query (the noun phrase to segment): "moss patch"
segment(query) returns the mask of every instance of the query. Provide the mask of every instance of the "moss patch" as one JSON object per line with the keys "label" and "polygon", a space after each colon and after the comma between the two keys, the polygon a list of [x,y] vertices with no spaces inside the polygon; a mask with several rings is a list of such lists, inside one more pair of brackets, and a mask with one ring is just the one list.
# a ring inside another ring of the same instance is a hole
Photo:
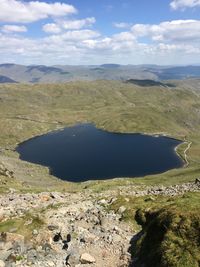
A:
{"label": "moss patch", "polygon": [[6,221],[2,222],[0,222],[0,232],[14,232],[23,235],[28,241],[32,236],[32,232],[34,229],[38,230],[44,226],[44,222],[41,217],[37,214],[31,214],[27,213],[26,215],[20,218],[16,218],[10,219]]}

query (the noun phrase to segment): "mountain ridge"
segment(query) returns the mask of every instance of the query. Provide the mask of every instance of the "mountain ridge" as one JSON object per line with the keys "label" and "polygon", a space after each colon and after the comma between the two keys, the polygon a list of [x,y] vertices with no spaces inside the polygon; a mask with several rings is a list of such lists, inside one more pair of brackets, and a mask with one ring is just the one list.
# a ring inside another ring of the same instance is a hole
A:
{"label": "mountain ridge", "polygon": [[118,80],[125,81],[133,79],[134,80],[150,80],[158,82],[165,80],[182,80],[188,78],[200,78],[200,66],[196,65],[180,66],[170,66],[148,65],[130,65],[110,64],[77,66],[69,65],[55,65],[51,66],[41,65],[24,65],[9,63],[0,64],[0,75],[7,77],[9,83],[9,79],[15,82],[24,83],[63,83],[67,82],[80,80],[84,81],[105,80]]}

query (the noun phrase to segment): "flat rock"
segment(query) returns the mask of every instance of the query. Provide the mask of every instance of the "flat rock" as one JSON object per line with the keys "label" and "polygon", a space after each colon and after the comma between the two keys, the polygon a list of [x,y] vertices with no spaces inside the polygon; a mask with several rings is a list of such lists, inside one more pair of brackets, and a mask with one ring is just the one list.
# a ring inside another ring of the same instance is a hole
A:
{"label": "flat rock", "polygon": [[96,261],[94,257],[87,253],[83,253],[81,256],[80,260],[82,264],[89,264],[97,262]]}

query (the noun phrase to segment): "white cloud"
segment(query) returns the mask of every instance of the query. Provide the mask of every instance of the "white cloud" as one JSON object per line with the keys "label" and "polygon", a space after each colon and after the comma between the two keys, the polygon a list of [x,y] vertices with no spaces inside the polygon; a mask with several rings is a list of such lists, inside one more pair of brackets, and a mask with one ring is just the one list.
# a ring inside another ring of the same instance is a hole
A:
{"label": "white cloud", "polygon": [[13,32],[27,32],[27,28],[25,26],[11,25],[5,25],[1,27],[1,30],[4,32],[8,32],[6,33]]}
{"label": "white cloud", "polygon": [[104,54],[106,52],[112,53],[118,51],[118,53],[127,53],[127,54],[132,50],[134,49],[137,44],[135,41],[135,37],[131,33],[127,32],[121,32],[120,34],[116,34],[110,37],[107,37],[99,38],[95,40],[88,39],[83,41],[82,44],[84,46],[89,49],[96,51],[97,55],[99,50],[102,54],[102,50]]}
{"label": "white cloud", "polygon": [[63,21],[60,23],[64,29],[71,30],[77,30],[81,29],[85,27],[89,27],[93,25],[96,21],[97,20],[93,17],[89,17],[91,18],[88,18],[80,20],[73,20]]}
{"label": "white cloud", "polygon": [[61,31],[70,30],[79,30],[83,28],[92,26],[96,21],[97,20],[93,17],[89,18],[88,18],[80,20],[57,20],[57,22],[55,23],[49,23],[44,25],[42,30],[48,33],[60,33]]}
{"label": "white cloud", "polygon": [[55,43],[55,44],[58,43],[58,45],[62,43],[63,42],[73,42],[85,40],[93,38],[96,38],[100,36],[100,33],[96,32],[97,31],[87,30],[79,30],[75,31],[68,31],[64,33],[57,35],[52,35],[43,39],[46,41],[51,42],[51,41]]}
{"label": "white cloud", "polygon": [[43,26],[42,28],[44,32],[51,33],[60,33],[61,31],[61,29],[57,24],[53,23],[49,23],[44,25]]}
{"label": "white cloud", "polygon": [[120,42],[131,41],[135,41],[136,39],[134,35],[130,32],[121,32],[121,33],[113,35],[113,39]]}
{"label": "white cloud", "polygon": [[190,8],[200,6],[200,0],[173,0],[170,4],[171,8],[175,10],[180,9]]}
{"label": "white cloud", "polygon": [[133,34],[137,37],[141,37],[146,36],[150,37],[151,39],[155,41],[170,42],[190,42],[199,41],[200,39],[200,20],[175,20],[173,21],[167,21],[156,25],[142,24],[138,24],[134,25],[131,29]]}
{"label": "white cloud", "polygon": [[113,23],[113,24],[116,28],[123,29],[130,28],[131,26],[131,24],[129,23],[121,22],[119,23]]}
{"label": "white cloud", "polygon": [[26,2],[14,0],[0,0],[0,21],[7,22],[28,23],[43,19],[50,17],[58,17],[65,16],[69,14],[73,14],[77,12],[77,10],[71,5],[70,5],[63,3],[58,2],[52,3],[50,3],[35,1]]}
{"label": "white cloud", "polygon": [[53,23],[51,23],[47,26],[52,30],[52,34],[46,37],[32,39],[17,35],[0,32],[0,56],[1,62],[6,61],[14,61],[18,63],[33,64],[98,64],[104,62],[110,62],[126,64],[140,64],[144,63],[171,64],[177,63],[182,64],[194,62],[200,62],[200,35],[199,31],[200,25],[200,21],[194,20],[176,20],[178,21],[164,22],[157,24],[139,24],[133,25],[129,31],[123,31],[117,34],[108,36],[102,35],[98,32],[94,30],[85,29],[56,32]]}

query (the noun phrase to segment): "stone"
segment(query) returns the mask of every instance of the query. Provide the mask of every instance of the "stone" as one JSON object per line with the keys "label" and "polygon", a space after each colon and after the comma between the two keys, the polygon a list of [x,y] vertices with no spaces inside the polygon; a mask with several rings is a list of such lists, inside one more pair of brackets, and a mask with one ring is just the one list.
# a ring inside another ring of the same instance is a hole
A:
{"label": "stone", "polygon": [[24,236],[18,234],[12,233],[11,233],[5,232],[7,233],[2,233],[1,236],[6,242],[15,242],[24,243]]}
{"label": "stone", "polygon": [[82,264],[89,264],[97,262],[96,261],[94,257],[87,253],[83,253],[81,256],[80,261]]}
{"label": "stone", "polygon": [[60,197],[59,193],[55,192],[51,192],[50,195],[50,197],[53,199],[57,199],[55,200],[61,199],[61,195]]}
{"label": "stone", "polygon": [[120,235],[113,235],[113,243],[118,243],[122,241],[122,239]]}
{"label": "stone", "polygon": [[50,261],[46,264],[49,264],[47,265],[51,267],[55,266],[54,262],[52,261]]}
{"label": "stone", "polygon": [[11,255],[12,251],[13,250],[9,250],[7,251],[0,251],[0,258],[3,260],[7,260],[10,255]]}
{"label": "stone", "polygon": [[122,206],[118,209],[118,213],[121,214],[122,214],[126,211],[126,207]]}
{"label": "stone", "polygon": [[40,197],[41,201],[46,202],[50,200],[50,196],[46,195],[41,195]]}
{"label": "stone", "polygon": [[5,262],[1,260],[0,261],[0,267],[5,267]]}
{"label": "stone", "polygon": [[66,265],[69,266],[74,266],[78,264],[79,264],[80,255],[78,250],[77,248],[73,248],[70,252],[69,250],[69,253],[66,258]]}
{"label": "stone", "polygon": [[49,231],[53,231],[59,229],[59,226],[55,225],[48,225],[48,227],[47,227]]}
{"label": "stone", "polygon": [[0,240],[0,251],[3,250],[7,251],[11,249],[13,245],[12,246],[12,242],[1,242]]}
{"label": "stone", "polygon": [[107,205],[107,201],[104,199],[102,199],[98,201],[98,204],[103,205]]}
{"label": "stone", "polygon": [[38,230],[34,229],[32,232],[33,235],[36,236],[38,235]]}

